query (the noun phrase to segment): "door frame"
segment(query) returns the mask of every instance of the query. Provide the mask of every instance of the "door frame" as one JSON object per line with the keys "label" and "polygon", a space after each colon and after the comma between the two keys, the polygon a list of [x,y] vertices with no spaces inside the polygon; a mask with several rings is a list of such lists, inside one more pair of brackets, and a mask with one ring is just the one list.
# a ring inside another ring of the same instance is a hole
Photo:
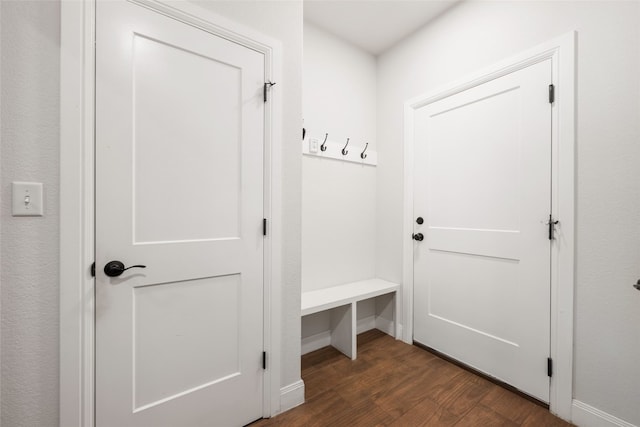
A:
{"label": "door frame", "polygon": [[550,411],[564,419],[570,420],[573,389],[573,341],[575,223],[575,81],[576,32],[572,31],[452,83],[406,101],[404,106],[404,174],[403,255],[403,328],[402,339],[411,345],[413,341],[413,250],[414,242],[411,237],[413,230],[413,193],[414,115],[416,110],[426,105],[550,58],[552,62],[552,82],[555,86],[555,100],[552,110],[552,216],[560,221],[557,228],[557,239],[551,243],[551,318],[550,355],[553,360],[554,370],[550,383]]}
{"label": "door frame", "polygon": [[[60,397],[60,425],[72,427],[93,427],[95,410],[95,385],[94,380],[95,308],[94,293],[95,281],[91,274],[95,243],[94,191],[95,103],[95,42],[96,0],[62,1],[61,7],[60,148]],[[268,368],[264,371],[263,404],[263,417],[269,417],[280,412],[281,330],[281,267],[282,263],[281,164],[282,103],[279,93],[284,85],[281,79],[282,48],[280,42],[187,1],[148,0],[127,0],[264,54],[265,62],[265,81],[277,82],[265,107],[264,194],[264,214],[269,220],[269,232],[264,241],[264,348],[268,355]]]}

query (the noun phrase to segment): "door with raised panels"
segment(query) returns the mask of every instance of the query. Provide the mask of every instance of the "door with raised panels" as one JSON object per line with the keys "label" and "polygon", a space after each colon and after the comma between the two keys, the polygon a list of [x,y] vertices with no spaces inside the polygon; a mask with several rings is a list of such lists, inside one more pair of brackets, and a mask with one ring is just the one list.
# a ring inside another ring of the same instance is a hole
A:
{"label": "door with raised panels", "polygon": [[415,216],[414,269],[414,340],[439,351],[511,385],[545,402],[549,402],[549,379],[547,373],[550,339],[550,246],[548,222],[551,209],[551,107],[548,88],[551,81],[551,60],[546,60],[417,109],[415,118],[414,211]]}
{"label": "door with raised panels", "polygon": [[262,416],[263,388],[263,219],[264,55],[144,6],[125,1],[105,1],[97,3],[96,66],[96,419],[97,427],[152,426],[230,426],[246,424]]}

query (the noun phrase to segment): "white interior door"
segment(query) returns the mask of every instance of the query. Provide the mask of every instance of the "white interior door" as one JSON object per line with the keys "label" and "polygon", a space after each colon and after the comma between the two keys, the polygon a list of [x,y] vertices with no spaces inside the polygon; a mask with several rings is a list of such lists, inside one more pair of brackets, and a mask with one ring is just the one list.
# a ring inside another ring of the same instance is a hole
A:
{"label": "white interior door", "polygon": [[547,60],[427,105],[417,110],[415,116],[414,215],[425,219],[422,224],[415,223],[415,233],[423,233],[424,241],[414,241],[414,340],[514,386],[545,402],[549,402],[549,380],[547,373],[550,339],[550,243],[547,224],[551,210],[551,105],[548,98],[548,87],[551,82],[551,61]]}
{"label": "white interior door", "polygon": [[[96,419],[97,427],[152,426],[240,426],[262,416],[263,378],[263,219],[264,55],[144,7],[124,1],[104,1],[97,4],[96,81]],[[128,266],[143,265],[147,268],[132,268],[113,278],[104,273],[105,264],[117,260]]]}

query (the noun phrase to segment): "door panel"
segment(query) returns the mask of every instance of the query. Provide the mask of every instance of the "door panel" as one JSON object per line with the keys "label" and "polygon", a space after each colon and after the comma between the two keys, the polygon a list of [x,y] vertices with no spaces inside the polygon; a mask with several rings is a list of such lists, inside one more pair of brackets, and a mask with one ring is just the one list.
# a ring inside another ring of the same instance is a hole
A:
{"label": "door panel", "polygon": [[[133,306],[134,358],[133,362],[135,398],[134,411],[150,406],[200,387],[213,384],[240,372],[239,341],[239,318],[227,316],[229,312],[241,313],[239,296],[242,283],[239,274],[183,282],[137,287],[133,289]],[[225,347],[221,349],[217,343],[225,343]]]}
{"label": "door panel", "polygon": [[455,358],[477,369],[508,383],[541,400],[549,402],[549,382],[546,370],[550,339],[550,244],[545,223],[551,210],[551,110],[547,98],[547,88],[551,80],[551,62],[545,61],[425,106],[415,113],[415,175],[414,214],[425,218],[425,223],[414,228],[425,235],[424,242],[415,242],[414,261],[414,310],[415,340]]}
{"label": "door panel", "polygon": [[[96,426],[181,426],[242,425],[262,417],[263,365],[263,181],[264,105],[261,91],[264,80],[264,56],[257,52],[128,1],[107,1],[97,3],[96,95]],[[118,277],[108,277],[101,269],[111,260],[147,266],[125,271]]]}
{"label": "door panel", "polygon": [[[241,152],[240,127],[242,112],[240,94],[242,69],[196,52],[188,51],[134,34],[133,56],[133,112],[135,119],[133,154],[135,159],[134,170],[134,243],[145,243],[184,240],[239,237],[240,156]],[[210,141],[225,141],[225,144],[211,144]]]}

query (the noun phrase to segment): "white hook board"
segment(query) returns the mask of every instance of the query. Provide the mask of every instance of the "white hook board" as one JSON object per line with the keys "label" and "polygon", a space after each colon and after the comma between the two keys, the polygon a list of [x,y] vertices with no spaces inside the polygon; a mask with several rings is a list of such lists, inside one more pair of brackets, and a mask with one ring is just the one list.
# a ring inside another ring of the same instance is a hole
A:
{"label": "white hook board", "polygon": [[[342,150],[346,142],[346,138],[344,142],[333,141],[327,138],[326,145],[326,150],[322,152],[321,147],[325,137],[319,138],[311,136],[307,136],[303,141],[302,146],[302,153],[305,155],[331,159],[373,166],[377,166],[377,152],[373,150],[369,147],[365,153],[367,158],[363,159],[360,156],[365,147],[354,144],[350,142],[346,149],[348,154],[343,155]],[[313,149],[317,146],[317,150]]]}

